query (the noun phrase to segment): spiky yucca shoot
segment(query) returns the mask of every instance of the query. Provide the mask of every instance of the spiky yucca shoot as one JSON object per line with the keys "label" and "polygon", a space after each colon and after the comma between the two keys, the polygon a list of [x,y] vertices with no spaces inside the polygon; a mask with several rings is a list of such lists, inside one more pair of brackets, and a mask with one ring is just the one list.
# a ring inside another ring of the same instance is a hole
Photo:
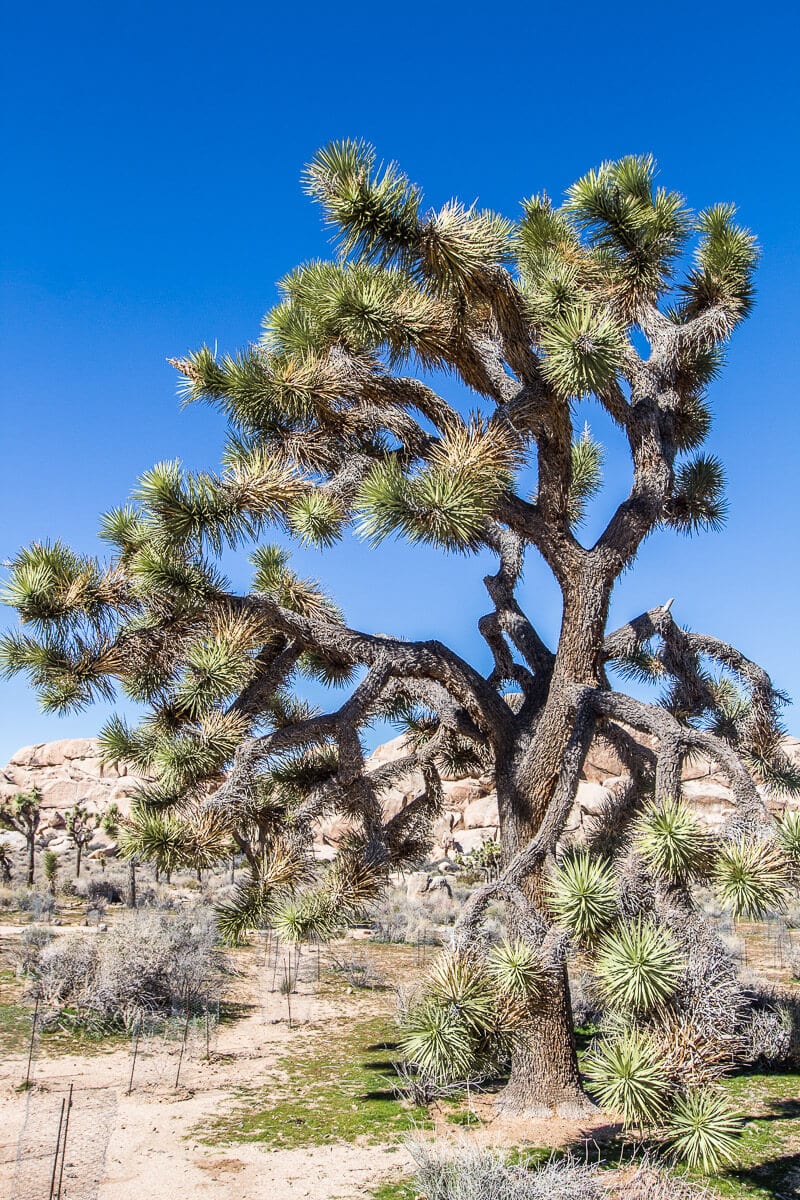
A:
{"label": "spiky yucca shoot", "polygon": [[691,1167],[708,1173],[719,1169],[723,1164],[735,1161],[742,1123],[723,1094],[717,1090],[706,1088],[692,1091],[676,1099],[666,1127],[666,1136],[676,1156]]}
{"label": "spiky yucca shoot", "polygon": [[658,803],[649,805],[638,820],[636,827],[636,844],[640,854],[653,872],[672,882],[684,884],[693,879],[702,879],[710,869],[713,850],[712,838],[682,799],[668,798]]}
{"label": "spiky yucca shoot", "polygon": [[778,840],[786,856],[796,872],[800,867],[800,810],[789,810],[778,819],[777,826]]}
{"label": "spiky yucca shoot", "polygon": [[659,1124],[667,1109],[671,1085],[656,1045],[646,1032],[631,1029],[612,1039],[607,1039],[593,1046],[584,1063],[584,1070],[594,1097],[604,1109],[621,1115],[626,1126],[653,1128]]}
{"label": "spiky yucca shoot", "polygon": [[768,912],[783,909],[787,890],[791,882],[790,866],[780,846],[768,841],[742,837],[725,842],[720,849],[715,868],[716,890],[723,902],[730,907],[734,917],[760,921]]}
{"label": "spiky yucca shoot", "polygon": [[[721,366],[724,343],[752,306],[756,244],[728,204],[693,213],[679,194],[658,185],[652,158],[632,155],[590,171],[569,188],[563,203],[530,196],[515,220],[454,201],[426,210],[420,188],[363,142],[348,140],[323,148],[306,169],[305,184],[339,243],[332,261],[306,263],[283,279],[258,343],[221,355],[204,346],[174,361],[186,402],[207,402],[221,410],[231,432],[217,471],[190,472],[172,460],[145,472],[129,502],[102,519],[108,562],[81,555],[58,542],[24,548],[12,562],[6,593],[22,624],[0,642],[5,672],[25,674],[50,711],[79,710],[120,690],[146,711],[137,727],[112,720],[102,735],[103,755],[131,763],[150,779],[139,796],[142,809],[182,823],[215,810],[247,862],[250,874],[220,918],[231,938],[267,920],[293,939],[350,912],[396,868],[426,860],[432,823],[443,807],[442,775],[476,769],[494,777],[503,856],[487,883],[552,952],[519,1041],[505,1105],[519,1109],[582,1102],[560,922],[586,950],[617,921],[612,868],[589,855],[561,863],[550,900],[546,880],[595,734],[611,741],[629,763],[631,787],[608,797],[615,854],[655,784],[658,804],[675,795],[685,755],[706,754],[729,776],[739,831],[760,835],[765,808],[747,766],[769,787],[800,788],[781,745],[781,696],[763,671],[732,646],[680,627],[663,604],[610,631],[605,620],[616,581],[651,533],[664,528],[690,533],[719,526],[725,514],[722,464],[703,450],[711,424],[707,390]],[[476,666],[438,640],[414,641],[352,629],[321,586],[294,573],[283,540],[330,549],[353,531],[373,544],[391,537],[476,557],[491,603],[478,625],[490,662]],[[602,485],[602,448],[574,419],[584,397],[614,423],[631,454],[632,486],[592,545],[581,545],[579,529]],[[564,600],[558,644],[549,647],[521,603],[520,583],[531,554],[541,555]],[[310,871],[314,828],[336,816],[355,838],[339,874]],[[399,762],[369,762],[361,735],[387,717],[408,734]],[[455,941],[468,955],[482,944],[487,893],[466,904]],[[614,688],[619,671],[658,681],[660,701],[649,704]],[[230,549],[250,552],[252,579],[237,593],[220,568]],[[412,776],[425,786],[399,813],[384,813],[385,794]],[[666,866],[687,865],[674,823]],[[309,677],[326,701],[318,712],[300,698]],[[527,969],[514,951],[504,969],[520,984]],[[499,990],[485,968],[500,1008],[522,1002]],[[653,850],[650,893],[663,888]],[[168,851],[173,832],[167,825],[154,840]],[[495,556],[496,572],[484,576],[486,555]]]}
{"label": "spiky yucca shoot", "polygon": [[440,1084],[496,1071],[506,1061],[516,1034],[535,1006],[543,981],[542,965],[537,952],[520,940],[503,942],[493,947],[482,962],[472,955],[445,952],[438,957],[425,983],[422,998],[402,1017],[400,1045],[404,1056],[423,1075]]}
{"label": "spiky yucca shoot", "polygon": [[591,938],[607,927],[614,919],[617,914],[616,880],[611,865],[602,859],[594,858],[584,849],[566,855],[552,873],[549,882],[550,904],[558,919],[579,939]]}
{"label": "spiky yucca shoot", "polygon": [[595,971],[603,991],[611,1006],[639,1013],[647,1013],[665,1002],[675,991],[682,969],[681,959],[674,941],[666,930],[653,922],[640,918],[622,925],[615,931],[606,935],[600,945]]}
{"label": "spiky yucca shoot", "polygon": [[532,947],[518,939],[512,940],[504,939],[501,943],[491,948],[487,961],[488,971],[500,993],[528,1003],[533,1002],[541,990],[543,979],[543,971],[540,957]]}

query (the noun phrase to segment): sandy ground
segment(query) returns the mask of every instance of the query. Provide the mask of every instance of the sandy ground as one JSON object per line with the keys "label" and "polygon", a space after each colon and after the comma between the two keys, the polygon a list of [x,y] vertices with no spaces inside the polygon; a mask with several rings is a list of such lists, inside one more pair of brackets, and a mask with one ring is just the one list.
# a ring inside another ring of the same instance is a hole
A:
{"label": "sandy ground", "polygon": [[225,1200],[296,1197],[325,1200],[363,1196],[385,1176],[407,1173],[409,1160],[401,1145],[385,1146],[329,1145],[290,1150],[271,1150],[262,1143],[205,1145],[193,1135],[195,1130],[236,1105],[236,1088],[263,1086],[286,1051],[288,1040],[316,1034],[329,1022],[338,1024],[347,1018],[349,996],[325,998],[301,994],[293,997],[294,1030],[287,1028],[285,998],[262,987],[263,972],[253,954],[236,984],[236,1000],[253,1006],[248,1016],[221,1025],[214,1036],[210,1062],[205,1060],[205,1044],[190,1042],[181,1067],[180,1088],[174,1089],[180,1044],[149,1043],[138,1055],[133,1093],[126,1095],[132,1062],[130,1046],[78,1056],[37,1053],[33,1072],[34,1088],[28,1093],[16,1090],[25,1075],[26,1055],[7,1055],[0,1066],[0,1195],[17,1200],[47,1200],[61,1103],[71,1083],[74,1090],[63,1189],[64,1200],[95,1196],[100,1200],[171,1200],[194,1195]]}
{"label": "sandy ground", "polygon": [[[261,950],[236,957],[240,973],[226,988],[228,998],[240,1004],[245,1015],[221,1025],[212,1035],[208,1060],[202,1028],[188,1040],[176,1089],[181,1041],[143,1040],[136,1061],[133,1092],[128,1093],[132,1059],[130,1043],[82,1054],[49,1053],[40,1046],[34,1060],[31,1091],[18,1090],[26,1069],[27,1054],[7,1055],[0,1065],[0,1195],[15,1200],[48,1200],[62,1098],[74,1087],[61,1200],[177,1200],[192,1196],[231,1200],[279,1200],[304,1197],[313,1200],[365,1197],[382,1181],[409,1175],[412,1164],[408,1150],[397,1140],[385,1145],[329,1144],[296,1149],[270,1149],[266,1143],[216,1143],[209,1147],[196,1133],[243,1103],[241,1089],[281,1086],[281,1063],[291,1046],[307,1047],[312,1038],[322,1054],[326,1029],[339,1029],[346,1023],[392,1009],[393,999],[388,993],[317,992],[314,969],[292,1000],[294,1029],[288,1028],[285,997],[270,990]],[[474,1095],[472,1102],[482,1124],[468,1134],[434,1115],[438,1137],[502,1146],[589,1143],[603,1122],[535,1121],[496,1115],[491,1097]],[[4,941],[13,932],[2,927]]]}

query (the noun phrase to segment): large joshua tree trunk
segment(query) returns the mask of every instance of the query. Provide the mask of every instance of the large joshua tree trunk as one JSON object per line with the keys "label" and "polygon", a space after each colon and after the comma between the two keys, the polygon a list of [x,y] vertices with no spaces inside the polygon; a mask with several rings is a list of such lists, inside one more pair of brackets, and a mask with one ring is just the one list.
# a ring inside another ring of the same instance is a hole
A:
{"label": "large joshua tree trunk", "polygon": [[[506,1111],[534,1116],[562,1115],[568,1117],[582,1114],[592,1107],[583,1091],[578,1066],[568,976],[565,963],[561,962],[548,971],[543,988],[537,999],[534,1017],[521,1031],[515,1044],[509,1081],[498,1101],[498,1106]],[[499,792],[499,807],[501,815],[501,839],[504,861],[508,863],[531,838],[534,832],[528,822],[519,819],[519,798],[513,812],[505,797]],[[543,874],[540,869],[534,877],[526,881],[522,889],[536,908],[542,908],[545,899]],[[509,929],[513,936],[523,932],[512,908],[509,914]]]}
{"label": "large joshua tree trunk", "polygon": [[[565,764],[575,777],[582,764],[591,739],[592,722],[581,722],[577,699],[583,689],[598,684],[610,588],[592,576],[566,596],[561,634],[547,698],[509,769],[498,769],[497,777],[500,830],[504,860],[507,864],[535,837],[551,807]],[[501,1108],[534,1116],[557,1113],[566,1117],[584,1113],[593,1106],[583,1092],[578,1067],[567,965],[558,959],[549,966],[534,1017],[519,1040],[514,1053],[510,1081],[499,1101]],[[547,911],[546,861],[538,862],[520,886],[535,913]],[[516,921],[512,907],[509,922],[513,933]]]}

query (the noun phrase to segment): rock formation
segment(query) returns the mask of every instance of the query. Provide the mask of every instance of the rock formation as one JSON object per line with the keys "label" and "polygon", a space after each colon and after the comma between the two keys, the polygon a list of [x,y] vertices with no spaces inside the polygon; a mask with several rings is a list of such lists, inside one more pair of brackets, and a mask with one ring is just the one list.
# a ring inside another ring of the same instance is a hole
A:
{"label": "rock formation", "polygon": [[[25,747],[18,751],[0,773],[0,798],[34,786],[41,792],[43,813],[39,841],[57,850],[69,848],[64,832],[65,813],[78,802],[102,814],[113,801],[126,814],[141,777],[129,771],[123,763],[101,763],[95,739],[71,739]],[[443,778],[444,811],[434,824],[434,856],[469,851],[498,834],[497,800],[489,778]],[[615,787],[625,784],[624,767],[611,750],[599,742],[593,746],[585,764],[567,829],[578,836],[585,823],[602,807]],[[733,809],[728,784],[710,760],[697,756],[683,764],[683,794],[713,830],[718,829]],[[413,771],[383,797],[386,816],[393,816],[425,789],[421,774]],[[317,838],[319,857],[331,857],[347,826],[340,820],[320,826]],[[370,760],[372,767],[399,758],[403,752],[402,736],[377,747]],[[96,854],[114,852],[108,838],[99,832],[89,851]],[[800,738],[785,738],[785,750],[800,763]],[[0,832],[0,837],[15,846],[20,835]]]}
{"label": "rock formation", "polygon": [[[102,814],[115,802],[123,815],[129,811],[131,798],[141,779],[120,763],[106,764],[99,759],[96,740],[88,739],[68,739],[24,747],[17,751],[0,773],[0,800],[36,786],[40,793],[42,814],[39,827],[38,844],[58,852],[70,850],[72,845],[65,832],[65,815],[75,805],[81,802],[88,810]],[[116,849],[113,841],[99,829],[88,847],[89,856],[112,855]],[[17,848],[24,840],[20,834],[0,830],[0,839]]]}

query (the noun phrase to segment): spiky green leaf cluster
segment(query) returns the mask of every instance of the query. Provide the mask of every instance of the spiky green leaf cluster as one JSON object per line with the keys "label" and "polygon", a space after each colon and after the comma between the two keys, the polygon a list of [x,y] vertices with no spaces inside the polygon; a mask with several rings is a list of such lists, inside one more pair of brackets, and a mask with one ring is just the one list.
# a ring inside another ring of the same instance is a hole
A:
{"label": "spiky green leaf cluster", "polygon": [[779,842],[788,859],[796,866],[800,866],[800,810],[787,810],[777,821],[777,830]]}
{"label": "spiky green leaf cluster", "polygon": [[478,549],[485,536],[486,525],[502,492],[510,485],[517,459],[517,450],[502,427],[475,420],[468,426],[452,426],[430,454],[425,468],[409,477],[396,458],[375,466],[362,484],[355,506],[360,516],[359,528],[362,535],[376,545],[394,533],[402,533],[408,540],[463,551]]}
{"label": "spiky green leaf cluster", "polygon": [[701,455],[681,465],[676,473],[675,484],[667,506],[665,522],[673,527],[689,534],[707,529],[718,530],[724,525],[727,512],[727,503],[724,496],[725,474],[721,462],[713,456]]}
{"label": "spiky green leaf cluster", "polygon": [[735,1161],[743,1124],[724,1095],[716,1090],[707,1088],[695,1090],[677,1098],[666,1126],[667,1139],[676,1156],[690,1167],[708,1173],[719,1170],[723,1164]]}
{"label": "spiky green leaf cluster", "polygon": [[607,1038],[595,1043],[584,1061],[584,1070],[592,1094],[602,1108],[621,1115],[626,1126],[654,1127],[662,1120],[667,1107],[671,1086],[662,1058],[651,1036],[643,1031],[631,1029],[614,1038]]}
{"label": "spiky green leaf cluster", "polygon": [[713,845],[708,833],[682,799],[668,798],[660,802],[648,805],[636,824],[636,844],[639,852],[651,871],[674,883],[687,883],[691,878],[703,878],[710,869]]}
{"label": "spiky green leaf cluster", "polygon": [[725,841],[719,849],[714,875],[716,890],[723,903],[729,906],[735,917],[759,921],[770,911],[781,910],[785,904],[787,890],[791,882],[791,871],[783,850],[775,842],[742,836]]}
{"label": "spiky green leaf cluster", "polygon": [[574,526],[580,525],[584,519],[589,500],[598,493],[602,485],[602,468],[604,453],[602,445],[592,438],[588,425],[586,425],[580,438],[573,441],[571,455],[571,474],[568,500],[570,524]]}
{"label": "spiky green leaf cluster", "polygon": [[592,856],[587,850],[578,850],[565,856],[551,875],[549,882],[550,904],[558,920],[566,926],[578,939],[589,939],[604,929],[614,920],[617,914],[616,880],[611,865],[602,859]]}
{"label": "spiky green leaf cluster", "polygon": [[544,375],[558,394],[566,399],[604,393],[615,379],[619,369],[622,349],[622,329],[613,318],[595,311],[587,305],[570,310],[548,322],[540,335],[540,344],[544,353],[542,368]]}
{"label": "spiky green leaf cluster", "polygon": [[605,936],[600,945],[594,969],[604,995],[613,1007],[640,1013],[649,1012],[669,999],[674,993],[683,970],[683,964],[674,940],[666,930],[653,922],[639,918],[622,924]]}
{"label": "spiky green leaf cluster", "polygon": [[520,942],[506,942],[492,949],[485,964],[470,954],[443,953],[437,960],[426,982],[423,997],[404,1017],[401,1028],[400,1047],[404,1056],[423,1075],[441,1083],[463,1080],[495,1068],[509,1052],[515,1035],[535,1004],[543,979],[542,966],[535,951]]}

